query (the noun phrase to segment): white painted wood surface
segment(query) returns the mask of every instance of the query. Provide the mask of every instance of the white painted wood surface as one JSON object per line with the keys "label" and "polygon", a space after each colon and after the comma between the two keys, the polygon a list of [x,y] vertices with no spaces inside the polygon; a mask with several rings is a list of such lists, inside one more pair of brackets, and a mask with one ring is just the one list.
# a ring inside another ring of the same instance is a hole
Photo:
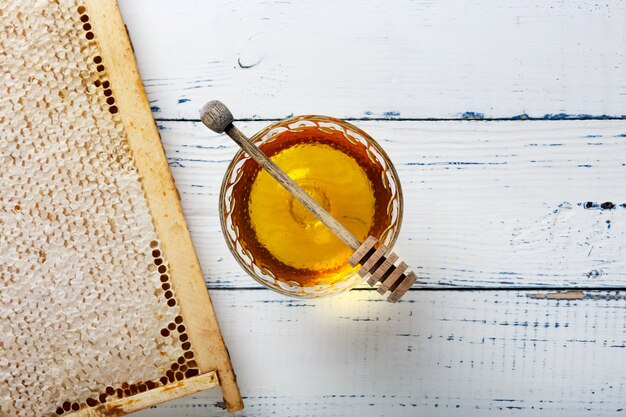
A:
{"label": "white painted wood surface", "polygon": [[[355,291],[333,298],[314,301],[291,300],[268,291],[213,290],[212,295],[238,376],[247,408],[238,414],[249,416],[492,416],[603,416],[624,415],[626,393],[624,371],[626,364],[626,303],[623,293],[587,292],[573,295],[577,300],[535,299],[536,294],[543,296],[545,291],[412,291],[397,306],[386,303],[373,291]],[[209,391],[138,413],[138,417],[194,417],[221,416],[225,414],[219,407],[219,392]]]}
{"label": "white painted wood surface", "polygon": [[[215,1],[119,0],[182,202],[246,403],[242,416],[483,416],[488,415],[605,416],[625,414],[626,304],[624,292],[602,291],[625,288],[626,194],[626,3],[622,1],[461,1],[434,2],[284,1]],[[222,175],[236,150],[228,139],[214,135],[197,122],[199,108],[209,99],[221,99],[234,110],[244,132],[252,134],[273,120],[293,114],[316,113],[352,119],[379,141],[395,161],[404,186],[405,216],[397,251],[415,266],[421,279],[401,304],[387,305],[375,292],[362,288],[332,299],[292,300],[258,287],[231,259],[218,227],[217,202]],[[138,417],[224,416],[216,389],[140,412]],[[491,119],[516,121],[419,121],[406,119]],[[559,288],[573,292],[548,296]],[[518,121],[529,117],[556,121]]]}
{"label": "white painted wood surface", "polygon": [[[621,287],[626,280],[626,121],[589,121],[492,121],[474,122],[464,121],[412,122],[384,121],[354,122],[379,141],[389,154],[399,173],[405,198],[404,221],[396,250],[419,273],[418,287],[448,286],[465,287]],[[229,138],[216,135],[198,122],[157,122],[209,288],[259,286],[235,263],[224,242],[219,224],[218,205],[221,180],[228,164],[238,148]],[[251,136],[268,122],[239,122],[240,129]],[[614,209],[602,209],[601,205],[611,203]],[[600,207],[586,208],[589,201]]]}
{"label": "white painted wood surface", "polygon": [[209,99],[221,99],[238,112],[238,118],[281,118],[291,114],[329,114],[337,117],[412,118],[511,117],[526,115],[533,117],[626,116],[626,3],[620,0],[504,1],[475,0],[427,1],[397,0],[393,2],[348,0],[319,2],[315,0],[217,1],[120,0],[121,9],[131,35],[146,87],[157,118],[198,119],[198,109]]}

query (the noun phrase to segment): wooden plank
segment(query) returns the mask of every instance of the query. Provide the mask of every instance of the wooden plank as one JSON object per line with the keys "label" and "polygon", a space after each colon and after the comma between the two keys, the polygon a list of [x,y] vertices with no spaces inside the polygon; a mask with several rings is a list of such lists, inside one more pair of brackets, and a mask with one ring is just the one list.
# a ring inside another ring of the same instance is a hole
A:
{"label": "wooden plank", "polygon": [[626,115],[626,30],[626,3],[620,1],[575,0],[562,2],[528,1],[472,1],[420,2],[400,0],[393,3],[350,1],[289,1],[215,2],[179,1],[174,8],[169,0],[120,0],[120,4],[134,47],[154,113],[157,118],[198,119],[198,110],[208,99],[222,99],[233,111],[236,118],[281,118],[291,114],[327,114],[342,118],[468,118],[521,117],[555,118]]}
{"label": "wooden plank", "polygon": [[[249,416],[287,415],[308,416],[332,415],[337,416],[487,416],[498,415],[601,416],[623,415],[626,392],[626,354],[626,293],[576,291],[557,295],[550,291],[413,291],[397,304],[386,303],[373,291],[356,291],[336,297],[316,300],[294,300],[265,290],[253,291],[212,290],[215,308],[223,323],[224,337],[228,341]],[[141,413],[137,417],[222,416],[219,399],[212,390],[201,394],[172,402]]]}
{"label": "wooden plank", "polygon": [[110,84],[127,136],[128,143],[150,208],[155,229],[160,240],[160,247],[168,263],[167,272],[176,296],[194,354],[194,359],[202,373],[217,371],[224,398],[229,411],[235,411],[243,407],[232,368],[208,294],[204,285],[200,268],[181,208],[179,197],[162,148],[158,131],[151,114],[126,31],[115,0],[86,0],[85,4],[101,54],[107,80]]}
{"label": "wooden plank", "polygon": [[[530,122],[360,122],[356,123],[380,142],[395,163],[401,179],[405,198],[404,222],[394,251],[419,275],[416,287],[450,286],[469,287],[622,287],[626,276],[626,205],[622,190],[626,189],[626,121],[534,121]],[[229,139],[211,133],[199,123],[159,122],[168,160],[182,197],[182,203],[208,284],[212,288],[257,286],[232,259],[221,235],[218,218],[218,196],[223,173],[237,148]],[[258,131],[269,122],[238,123],[248,135]]]}
{"label": "wooden plank", "polygon": [[164,386],[152,389],[132,396],[128,398],[118,398],[96,406],[85,408],[79,411],[69,414],[68,417],[99,417],[101,416],[114,417],[122,416],[163,402],[189,395],[218,386],[219,384],[216,372],[212,371],[204,374],[189,378]]}

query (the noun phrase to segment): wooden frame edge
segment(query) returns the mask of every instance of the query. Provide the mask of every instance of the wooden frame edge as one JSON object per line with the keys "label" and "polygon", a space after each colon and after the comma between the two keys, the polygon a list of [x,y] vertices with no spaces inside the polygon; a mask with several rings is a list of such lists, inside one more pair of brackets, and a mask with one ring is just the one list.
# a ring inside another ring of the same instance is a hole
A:
{"label": "wooden frame edge", "polygon": [[[131,44],[117,4],[116,0],[84,0],[85,12],[89,17],[101,55],[106,75],[127,134],[127,139],[135,161],[135,165],[141,179],[157,234],[161,240],[161,248],[168,263],[170,278],[200,372],[216,371],[223,395],[227,410],[231,412],[243,409],[243,404],[227,349],[224,343],[183,213],[178,192],[174,183],[136,64]],[[123,91],[123,95],[115,94]]]}
{"label": "wooden frame edge", "polygon": [[216,372],[213,371],[150,390],[128,397],[117,399],[92,407],[88,407],[78,411],[68,414],[67,417],[99,417],[103,416],[112,417],[119,417],[148,407],[157,404],[199,392],[219,385]]}

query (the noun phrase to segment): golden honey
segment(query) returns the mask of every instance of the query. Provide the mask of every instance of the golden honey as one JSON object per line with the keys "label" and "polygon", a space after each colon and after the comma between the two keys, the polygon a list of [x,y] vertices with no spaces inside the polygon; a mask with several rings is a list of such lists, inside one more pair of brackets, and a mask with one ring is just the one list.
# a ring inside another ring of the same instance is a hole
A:
{"label": "golden honey", "polygon": [[[278,279],[285,282],[296,282],[303,286],[334,283],[343,279],[352,269],[346,261],[353,252],[276,181],[252,160],[246,160],[241,169],[241,178],[233,188],[233,199],[238,202],[232,214],[233,222],[239,229],[239,243],[252,254],[256,265],[270,271]],[[349,141],[341,131],[321,130],[316,127],[304,127],[279,133],[273,140],[261,145],[260,149],[269,157],[310,195],[359,239],[363,240],[369,235],[379,236],[391,223],[388,205],[391,198],[391,191],[383,182],[383,168],[369,156],[363,144]]]}

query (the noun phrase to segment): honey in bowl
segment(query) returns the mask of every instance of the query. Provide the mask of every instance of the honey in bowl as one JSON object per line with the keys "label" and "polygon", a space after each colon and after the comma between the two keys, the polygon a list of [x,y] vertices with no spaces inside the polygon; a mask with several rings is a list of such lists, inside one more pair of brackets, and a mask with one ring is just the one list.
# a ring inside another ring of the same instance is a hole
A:
{"label": "honey in bowl", "polygon": [[[348,280],[357,281],[354,270],[347,262],[353,251],[349,248],[275,180],[253,161],[241,153],[236,156],[227,173],[222,191],[222,224],[231,250],[246,269],[257,279],[263,272],[276,282],[263,278],[261,282],[275,289],[295,295],[322,295],[313,293],[334,293],[344,288],[338,285]],[[251,138],[262,151],[335,218],[361,241],[369,235],[387,237],[387,243],[395,238],[398,230],[401,205],[399,185],[396,174],[383,150],[365,133],[343,121],[317,116],[303,116],[279,122]],[[296,290],[307,288],[316,290],[300,293]]]}

